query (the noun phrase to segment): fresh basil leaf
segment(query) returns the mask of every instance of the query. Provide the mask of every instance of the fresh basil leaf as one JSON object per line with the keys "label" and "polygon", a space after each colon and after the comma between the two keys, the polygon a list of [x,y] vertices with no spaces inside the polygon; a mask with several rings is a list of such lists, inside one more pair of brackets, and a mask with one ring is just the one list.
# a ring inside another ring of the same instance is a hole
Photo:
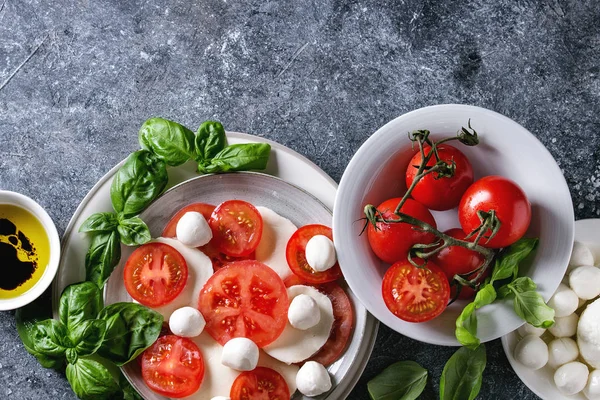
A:
{"label": "fresh basil leaf", "polygon": [[496,292],[492,284],[486,284],[480,288],[476,295],[474,302],[476,310],[486,305],[493,303],[496,299]]}
{"label": "fresh basil leaf", "polygon": [[196,155],[196,161],[207,161],[211,159],[226,147],[226,135],[222,124],[216,121],[206,121],[199,126],[195,139]]}
{"label": "fresh basil leaf", "polygon": [[530,324],[536,327],[549,328],[554,324],[555,311],[545,303],[543,297],[535,290],[537,286],[529,277],[521,277],[506,286],[511,291],[514,296],[513,302],[515,311],[517,315]]}
{"label": "fresh basil leaf", "polygon": [[87,218],[84,222],[80,227],[79,232],[110,232],[116,229],[118,222],[116,213],[104,212],[96,213]]}
{"label": "fresh basil leaf", "polygon": [[258,170],[265,169],[270,155],[270,145],[265,143],[247,143],[245,144],[235,144],[226,147],[214,156],[210,161],[204,162],[199,162],[198,167],[198,171],[202,173],[211,173],[235,171]]}
{"label": "fresh basil leaf", "polygon": [[151,118],[144,122],[139,131],[139,142],[142,148],[151,152],[160,159],[170,166],[178,166],[195,157],[194,140],[194,134],[191,130],[176,122],[161,118]]}
{"label": "fresh basil leaf", "polygon": [[130,217],[136,215],[143,210],[155,199],[162,193],[168,182],[168,177],[165,162],[158,159],[149,152],[144,150],[140,150],[131,154],[126,160],[122,167],[116,173],[112,182],[110,192],[112,204],[114,209],[117,213],[121,213],[126,217]]}
{"label": "fresh basil leaf", "polygon": [[523,238],[505,249],[497,256],[492,275],[491,283],[512,277],[512,279],[517,278],[519,263],[525,259],[536,247],[539,240],[536,238]]}
{"label": "fresh basil leaf", "polygon": [[132,217],[127,219],[123,219],[119,221],[118,230],[121,242],[128,246],[132,246],[141,245],[151,240],[151,235],[149,229],[142,219],[138,217]]}
{"label": "fresh basil leaf", "polygon": [[109,233],[103,233],[95,234],[92,238],[90,246],[85,258],[86,276],[86,280],[94,283],[101,289],[119,261],[121,254],[121,250],[118,232],[114,231]]}
{"label": "fresh basil leaf", "polygon": [[482,376],[487,362],[485,346],[482,344],[473,350],[465,347],[461,348],[450,357],[443,370],[440,382],[440,400],[473,400],[478,394],[480,390],[482,381]]}
{"label": "fresh basil leaf", "polygon": [[519,277],[509,284],[507,286],[512,289],[520,293],[530,291],[534,291],[537,289],[537,285],[531,278],[527,277]]}
{"label": "fresh basil leaf", "polygon": [[100,313],[98,318],[103,319],[106,323],[107,328],[104,340],[98,352],[102,356],[120,366],[124,365],[136,357],[147,348],[155,342],[159,335],[162,327],[163,319],[161,314],[142,305],[138,304],[125,302],[126,303],[115,303],[104,308]]}
{"label": "fresh basil leaf", "polygon": [[106,330],[106,321],[98,319],[94,319],[92,320],[86,320],[75,326],[75,328],[69,332],[70,339],[73,344],[76,351],[79,356],[84,356],[94,354],[99,348],[103,342]]}
{"label": "fresh basil leaf", "polygon": [[16,326],[17,332],[27,352],[36,357],[36,358],[43,367],[48,368],[61,369],[64,364],[64,358],[62,355],[56,356],[48,356],[38,352],[35,348],[35,342],[33,337],[33,333],[36,323],[40,322],[51,317],[51,308],[43,306],[42,302],[48,301],[41,296],[39,299],[27,305],[16,310],[15,314]]}
{"label": "fresh basil leaf", "polygon": [[377,376],[367,383],[368,390],[372,400],[413,400],[417,399],[424,389],[427,382],[428,372],[414,361],[401,361],[391,365],[385,369]]}
{"label": "fresh basil leaf", "polygon": [[84,358],[78,358],[74,364],[68,364],[66,370],[66,376],[73,390],[80,400],[111,400],[118,396],[120,389],[116,381],[115,381],[107,368],[97,361]]}
{"label": "fresh basil leaf", "polygon": [[102,295],[97,285],[92,282],[87,281],[67,286],[61,294],[59,305],[59,319],[66,327],[70,331],[74,330],[77,325],[86,320],[95,319],[102,308]]}
{"label": "fresh basil leaf", "polygon": [[69,341],[67,328],[59,321],[52,319],[36,322],[31,328],[30,333],[31,342],[33,345],[33,350],[46,356],[53,357],[64,357],[66,349],[74,346],[70,340]]}
{"label": "fresh basil leaf", "polygon": [[119,385],[121,389],[123,392],[123,400],[144,400],[142,396],[136,391],[124,375],[121,373],[119,380]]}
{"label": "fresh basil leaf", "polygon": [[473,302],[467,305],[456,320],[456,326],[455,335],[458,341],[464,346],[474,349],[480,345],[480,341],[477,337],[477,319],[475,314],[476,304]]}

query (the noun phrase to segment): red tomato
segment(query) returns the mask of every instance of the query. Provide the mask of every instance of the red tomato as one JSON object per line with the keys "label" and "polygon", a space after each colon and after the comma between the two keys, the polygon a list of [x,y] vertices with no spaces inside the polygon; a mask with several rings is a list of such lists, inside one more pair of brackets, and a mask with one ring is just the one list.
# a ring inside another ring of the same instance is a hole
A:
{"label": "red tomato", "polygon": [[425,268],[418,268],[412,265],[405,259],[394,264],[387,271],[383,279],[382,292],[384,301],[389,310],[400,319],[410,322],[423,322],[433,319],[445,310],[449,301],[450,289],[448,281],[443,271],[430,260]]}
{"label": "red tomato", "polygon": [[173,398],[181,398],[191,395],[199,389],[204,376],[204,363],[202,355],[196,344],[191,339],[170,335],[161,337],[150,347],[143,352],[141,366],[142,376],[147,386],[159,394]]}
{"label": "red tomato", "polygon": [[248,260],[255,260],[255,251],[246,256],[239,257],[235,257],[229,256],[223,253],[218,251],[215,247],[212,241],[206,245],[199,248],[202,252],[210,258],[215,272],[223,267],[229,263],[237,261]]}
{"label": "red tomato", "polygon": [[285,380],[279,373],[272,369],[264,367],[258,367],[251,371],[242,372],[235,380],[232,385],[230,392],[230,396],[231,400],[288,400],[290,397],[289,389]]}
{"label": "red tomato", "polygon": [[[409,251],[412,246],[416,244],[426,244],[434,242],[436,238],[434,234],[421,232],[421,231],[414,229],[412,225],[405,223],[389,223],[378,222],[376,230],[370,222],[367,229],[369,241],[371,248],[378,257],[385,262],[392,264],[400,260],[406,259]],[[435,228],[437,227],[433,216],[423,205],[411,199],[407,199],[400,211],[406,214],[425,222]],[[383,215],[387,219],[397,218],[394,212],[402,198],[393,198],[383,202],[377,208]]]}
{"label": "red tomato", "polygon": [[[501,248],[511,245],[522,237],[526,232],[529,226],[531,218],[531,205],[524,192],[515,182],[500,176],[486,176],[473,183],[464,194],[459,205],[459,221],[464,232],[468,234],[475,230],[480,224],[480,220],[477,214],[479,210],[487,212],[494,210],[501,224],[499,231],[489,242],[484,238],[480,239],[479,245],[491,248]],[[485,233],[486,237],[491,234],[491,229]]]}
{"label": "red tomato", "polygon": [[229,256],[236,257],[240,257],[247,256],[254,252],[258,246],[262,233],[263,223],[261,215],[257,209],[250,203],[240,200],[230,200],[222,203],[214,210],[208,222],[213,233],[213,239],[211,241],[217,250]]}
{"label": "red tomato", "polygon": [[182,292],[186,284],[188,276],[188,268],[184,257],[175,249],[167,244],[154,242],[142,245],[133,252],[127,261],[124,268],[124,285],[129,294],[138,302],[149,307],[158,307],[171,302]]}
{"label": "red tomato", "polygon": [[286,288],[297,285],[312,285],[301,279],[301,278],[294,274],[292,274],[284,280],[284,285],[285,283]]}
{"label": "red tomato", "polygon": [[[423,177],[416,185],[411,194],[414,199],[432,210],[448,210],[457,206],[464,192],[473,182],[474,176],[472,167],[466,156],[459,150],[452,146],[443,144],[437,147],[440,159],[450,166],[452,159],[456,166],[454,176],[448,177],[438,178],[438,174],[434,172]],[[406,173],[406,184],[408,188],[413,182],[422,161],[420,150],[413,157],[409,163]],[[428,162],[426,166],[433,166],[437,163],[434,155]],[[431,147],[427,146],[423,149],[426,155],[431,151]]]}
{"label": "red tomato", "polygon": [[315,271],[308,263],[306,259],[306,246],[308,242],[313,236],[320,235],[326,236],[333,241],[332,231],[329,227],[317,224],[303,226],[296,231],[289,240],[286,249],[286,258],[289,266],[293,273],[306,283],[319,284],[335,281],[341,277],[342,273],[338,263],[328,270],[321,272]]}
{"label": "red tomato", "polygon": [[197,212],[203,215],[208,222],[216,206],[210,204],[202,203],[193,203],[183,208],[176,213],[170,220],[167,224],[162,233],[162,237],[172,238],[176,238],[176,228],[177,224],[183,215],[189,212]]}
{"label": "red tomato", "polygon": [[222,345],[234,337],[245,337],[251,339],[260,347],[267,345],[275,340],[282,332],[286,325],[289,302],[285,285],[279,276],[269,267],[257,261],[247,260],[231,263],[214,273],[200,292],[198,308],[206,320],[206,331],[217,341]]}

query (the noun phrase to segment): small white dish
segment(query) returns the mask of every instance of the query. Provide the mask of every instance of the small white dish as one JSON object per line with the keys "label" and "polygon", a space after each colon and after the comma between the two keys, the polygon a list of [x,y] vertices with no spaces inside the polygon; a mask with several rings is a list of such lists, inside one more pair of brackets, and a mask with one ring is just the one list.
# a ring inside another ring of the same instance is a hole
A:
{"label": "small white dish", "polygon": [[7,204],[16,206],[26,210],[36,218],[42,225],[46,233],[49,243],[50,254],[48,263],[42,275],[36,283],[29,289],[25,292],[13,298],[0,299],[0,310],[2,311],[15,309],[27,305],[39,297],[51,284],[57,272],[59,264],[61,251],[60,240],[57,230],[51,218],[45,210],[36,202],[32,199],[22,194],[10,191],[0,190],[0,204]]}
{"label": "small white dish", "polygon": [[[409,160],[416,151],[407,137],[408,132],[420,129],[429,129],[434,139],[453,135],[470,120],[472,127],[479,133],[480,145],[468,147],[457,142],[452,143],[464,153],[472,163],[476,179],[489,175],[502,175],[517,182],[526,193],[532,205],[532,221],[525,237],[540,237],[540,242],[532,264],[521,268],[520,274],[530,276],[538,285],[538,290],[547,301],[558,286],[567,267],[571,251],[574,217],[571,196],[561,170],[546,148],[525,128],[508,118],[490,110],[466,105],[439,105],[419,109],[400,116],[379,129],[361,146],[348,165],[341,180],[334,207],[333,233],[340,264],[349,286],[369,311],[382,322],[399,333],[417,340],[433,344],[454,346],[458,344],[454,334],[456,320],[467,301],[456,301],[438,317],[425,323],[411,323],[400,320],[388,310],[381,295],[382,278],[388,266],[377,258],[371,250],[366,235],[359,235],[363,227],[363,209],[366,204],[378,205],[388,198],[402,196],[405,191],[405,173]],[[478,310],[478,336],[483,343],[498,338],[518,328],[523,322],[514,312],[511,302],[505,301],[495,303]],[[432,212],[441,231],[459,226],[456,211]]]}

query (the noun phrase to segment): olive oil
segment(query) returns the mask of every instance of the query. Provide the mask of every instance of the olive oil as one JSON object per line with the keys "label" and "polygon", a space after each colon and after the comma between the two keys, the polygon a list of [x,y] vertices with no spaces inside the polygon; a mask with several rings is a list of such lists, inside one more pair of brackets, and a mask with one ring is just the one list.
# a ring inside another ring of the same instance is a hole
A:
{"label": "olive oil", "polygon": [[0,204],[0,299],[14,298],[28,291],[39,281],[47,267],[50,259],[50,242],[42,223],[30,212],[20,207],[10,204]]}

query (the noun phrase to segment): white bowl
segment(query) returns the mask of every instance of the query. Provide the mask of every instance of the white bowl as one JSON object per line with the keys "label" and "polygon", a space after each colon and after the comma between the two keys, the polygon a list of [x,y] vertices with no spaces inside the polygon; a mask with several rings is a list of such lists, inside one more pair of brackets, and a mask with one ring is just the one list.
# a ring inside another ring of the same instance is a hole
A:
{"label": "white bowl", "polygon": [[[492,111],[477,107],[464,105],[437,105],[416,110],[403,115],[386,124],[376,132],[361,146],[348,165],[341,180],[334,207],[333,233],[340,264],[349,286],[369,311],[382,322],[399,333],[424,342],[441,345],[459,345],[454,335],[456,319],[467,302],[457,301],[436,318],[424,323],[411,323],[400,320],[388,310],[381,295],[381,282],[388,265],[380,261],[370,249],[366,234],[358,236],[363,227],[362,212],[366,204],[378,205],[388,198],[401,196],[406,190],[404,177],[409,160],[416,151],[412,149],[406,133],[420,129],[430,129],[433,138],[453,135],[470,120],[480,137],[480,145],[470,148],[457,142],[451,143],[467,155],[473,166],[476,179],[489,175],[501,175],[516,181],[526,193],[532,205],[532,222],[525,237],[540,237],[540,242],[532,263],[521,268],[520,274],[530,276],[536,283],[544,299],[548,300],[558,286],[567,267],[574,234],[574,215],[570,193],[561,171],[548,151],[529,131],[510,119]],[[477,311],[478,321],[478,337],[484,342],[498,338],[519,327],[524,322],[514,313],[511,302],[496,302]],[[440,231],[459,226],[456,211],[433,212]]]}
{"label": "white bowl", "polygon": [[50,252],[49,262],[43,274],[35,285],[24,293],[16,297],[8,299],[0,299],[0,310],[12,310],[23,306],[33,301],[41,295],[51,284],[57,272],[60,259],[60,252],[61,252],[59,235],[52,220],[45,210],[36,202],[30,198],[24,195],[15,192],[0,190],[0,204],[11,204],[22,208],[30,212],[42,225],[48,237]]}

